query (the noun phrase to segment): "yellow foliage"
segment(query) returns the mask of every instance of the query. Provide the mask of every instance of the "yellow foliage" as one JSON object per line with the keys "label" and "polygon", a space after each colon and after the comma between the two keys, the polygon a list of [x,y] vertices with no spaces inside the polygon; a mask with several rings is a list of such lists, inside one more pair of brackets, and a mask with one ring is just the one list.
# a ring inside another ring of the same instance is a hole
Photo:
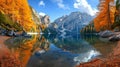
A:
{"label": "yellow foliage", "polygon": [[36,30],[36,25],[32,19],[31,11],[28,3],[27,0],[0,0],[0,11],[1,9],[4,13],[5,11],[5,15],[6,13],[13,21],[18,23],[22,26],[24,26],[22,27],[26,30],[24,31],[30,31],[32,27],[33,28],[35,32]]}

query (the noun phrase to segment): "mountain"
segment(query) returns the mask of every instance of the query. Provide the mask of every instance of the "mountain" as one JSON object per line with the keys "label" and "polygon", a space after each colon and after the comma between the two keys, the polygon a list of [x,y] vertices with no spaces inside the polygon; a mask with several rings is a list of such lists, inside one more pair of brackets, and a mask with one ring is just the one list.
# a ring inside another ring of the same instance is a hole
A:
{"label": "mountain", "polygon": [[44,15],[43,17],[43,15],[39,15],[36,11],[37,10],[35,10],[31,7],[30,6],[32,13],[32,20],[34,20],[37,25],[42,24],[44,24],[47,28],[50,22],[50,17],[48,15]]}
{"label": "mountain", "polygon": [[[79,33],[82,28],[89,24],[90,20],[91,22],[94,17],[89,15],[86,13],[76,12],[72,12],[71,14],[63,16],[55,20],[54,23],[50,24],[49,28],[51,29],[55,29],[58,31],[56,32],[67,34],[71,34],[69,33],[74,34]],[[54,28],[55,27],[57,28]]]}
{"label": "mountain", "polygon": [[44,24],[47,28],[49,26],[50,22],[50,17],[47,15],[43,16],[40,16],[40,17],[42,24]]}
{"label": "mountain", "polygon": [[34,20],[34,21],[37,26],[37,30],[39,30],[44,31],[46,27],[47,28],[49,25],[50,21],[50,17],[48,15],[44,15],[43,17],[43,15],[39,15],[31,6],[30,9],[31,7],[32,16],[32,20]]}

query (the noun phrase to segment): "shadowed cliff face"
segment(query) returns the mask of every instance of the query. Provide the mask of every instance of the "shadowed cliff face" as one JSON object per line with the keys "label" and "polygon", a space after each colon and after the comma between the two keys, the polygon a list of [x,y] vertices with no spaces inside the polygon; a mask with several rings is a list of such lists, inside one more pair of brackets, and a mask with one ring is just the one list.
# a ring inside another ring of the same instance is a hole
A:
{"label": "shadowed cliff face", "polygon": [[0,0],[0,11],[4,12],[4,14],[8,16],[9,18],[10,16],[10,18],[14,23],[18,23],[22,26],[25,31],[29,31],[34,30],[35,32],[36,28],[36,25],[32,19],[31,11],[29,6],[27,0]]}

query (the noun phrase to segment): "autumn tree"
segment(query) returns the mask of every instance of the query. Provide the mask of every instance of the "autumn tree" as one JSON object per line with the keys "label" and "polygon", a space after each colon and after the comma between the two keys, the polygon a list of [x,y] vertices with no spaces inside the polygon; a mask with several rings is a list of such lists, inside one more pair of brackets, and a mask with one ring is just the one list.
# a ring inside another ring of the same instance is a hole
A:
{"label": "autumn tree", "polygon": [[113,30],[115,28],[118,28],[120,31],[120,0],[116,0],[116,7],[115,18],[115,22],[112,26]]}
{"label": "autumn tree", "polygon": [[2,11],[11,18],[13,22],[18,23],[22,26],[25,31],[36,31],[36,25],[34,21],[32,20],[32,16],[30,8],[28,3],[27,0],[0,0],[0,11]]}
{"label": "autumn tree", "polygon": [[100,3],[98,7],[99,11],[97,16],[94,20],[94,25],[96,29],[96,31],[104,30],[109,29],[107,30],[111,30],[111,26],[114,22],[115,6],[114,1],[115,0],[99,0],[100,2]]}

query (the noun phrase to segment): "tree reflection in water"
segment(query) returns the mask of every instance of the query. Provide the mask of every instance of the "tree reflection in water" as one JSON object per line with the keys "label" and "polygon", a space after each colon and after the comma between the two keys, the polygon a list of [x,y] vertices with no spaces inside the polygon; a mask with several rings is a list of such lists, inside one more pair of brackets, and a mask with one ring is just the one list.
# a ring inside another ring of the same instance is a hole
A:
{"label": "tree reflection in water", "polygon": [[[106,42],[101,41],[101,38],[97,37],[99,36],[91,35],[83,35],[78,37],[70,36],[65,36],[64,38],[57,36],[53,35],[48,37],[39,35],[36,35],[31,38],[17,37],[8,39],[5,43],[8,47],[12,54],[19,58],[22,63],[23,66],[26,67],[26,66],[29,67],[75,67],[73,66],[77,64],[76,63],[88,62],[90,60],[101,54],[101,55],[105,55],[105,56],[110,53],[113,48],[115,47],[115,43],[113,43],[103,40]],[[109,48],[110,49],[105,49],[105,48]]]}
{"label": "tree reflection in water", "polygon": [[47,51],[49,48],[49,42],[42,36],[43,37],[37,36],[33,36],[32,38],[18,37],[14,37],[9,39],[5,41],[5,43],[9,49],[11,53],[12,54],[16,56],[18,59],[19,57],[20,62],[21,61],[23,66],[26,67],[26,65],[28,62],[32,54],[33,56],[34,52],[41,50],[43,50]]}

